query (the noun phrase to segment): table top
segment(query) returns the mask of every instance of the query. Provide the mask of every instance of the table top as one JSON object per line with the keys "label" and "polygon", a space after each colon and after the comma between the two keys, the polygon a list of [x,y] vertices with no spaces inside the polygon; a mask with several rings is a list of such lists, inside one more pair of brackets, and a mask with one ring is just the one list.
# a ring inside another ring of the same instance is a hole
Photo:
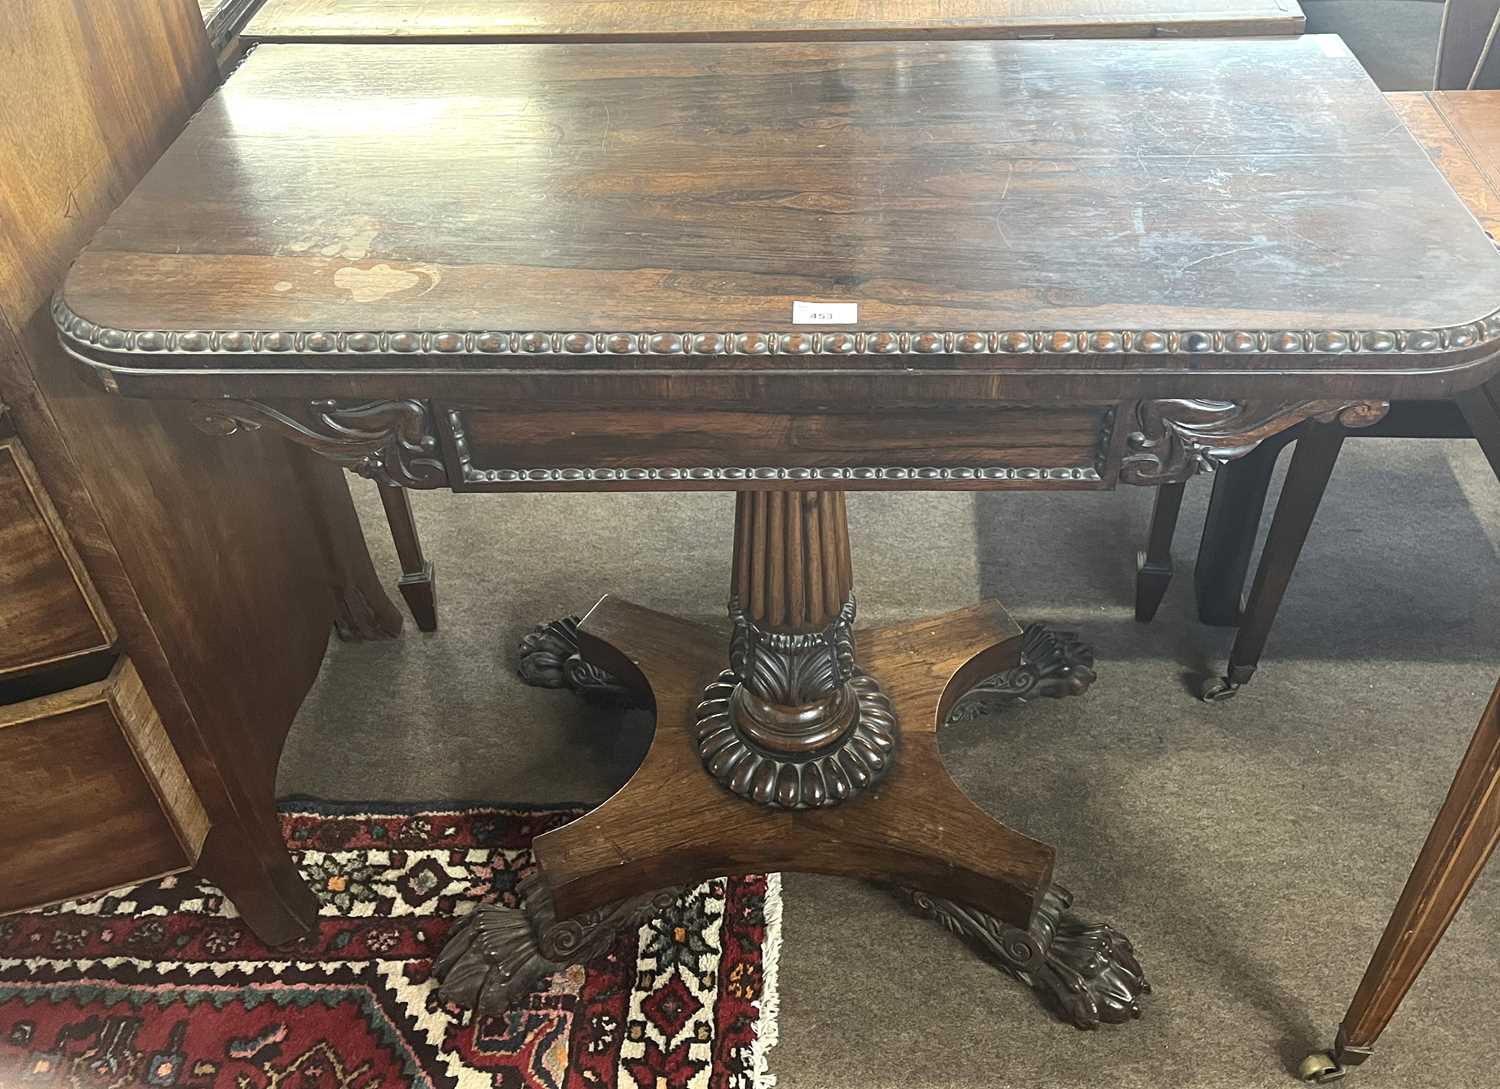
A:
{"label": "table top", "polygon": [[1500,242],[1500,91],[1457,91],[1453,92],[1398,92],[1387,95],[1394,109],[1484,229]]}
{"label": "table top", "polygon": [[[1106,374],[1447,372],[1490,353],[1500,330],[1500,256],[1338,38],[1291,39],[634,46],[261,46],[211,100],[74,265],[56,309],[73,352],[122,373],[354,371],[555,367],[705,370],[734,355],[789,370],[856,359],[889,369],[921,354],[1004,371],[1086,371],[1097,390],[1136,388]],[[798,324],[796,302],[857,306],[828,324]]]}
{"label": "table top", "polygon": [[413,0],[268,0],[241,34],[248,41],[490,41],[795,40],[888,38],[1190,36],[1300,33],[1306,23],[1296,0],[717,0]]}

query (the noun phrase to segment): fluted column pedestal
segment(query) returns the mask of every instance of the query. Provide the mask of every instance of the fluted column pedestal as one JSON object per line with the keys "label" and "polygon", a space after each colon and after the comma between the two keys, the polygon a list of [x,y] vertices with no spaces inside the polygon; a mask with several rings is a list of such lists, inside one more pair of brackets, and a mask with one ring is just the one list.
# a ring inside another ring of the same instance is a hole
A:
{"label": "fluted column pedestal", "polygon": [[728,668],[706,687],[696,718],[699,753],[711,775],[734,793],[762,805],[793,809],[839,804],[879,780],[891,765],[898,740],[898,720],[877,682],[858,668],[852,628],[855,608],[845,502],[842,492],[740,492],[736,504],[734,557],[729,611],[733,625]]}
{"label": "fluted column pedestal", "polygon": [[1149,989],[1129,941],[1112,927],[1087,922],[1070,912],[1070,894],[1052,882],[1054,849],[996,821],[966,797],[944,767],[936,732],[959,711],[1079,693],[1093,681],[1092,653],[1069,635],[1019,626],[994,602],[855,635],[853,582],[844,495],[836,490],[745,491],[736,497],[727,670],[722,632],[606,596],[587,616],[543,624],[522,643],[522,676],[534,684],[572,688],[596,700],[652,706],[657,721],[650,749],[629,782],[589,813],[534,840],[538,871],[520,887],[521,907],[483,904],[457,929],[434,967],[447,999],[495,1013],[525,995],[540,976],[605,947],[612,932],[660,909],[663,896],[712,876],[788,870],[864,878],[898,888],[915,909],[933,917],[1038,992],[1050,1009],[1080,1028],[1131,1019]]}

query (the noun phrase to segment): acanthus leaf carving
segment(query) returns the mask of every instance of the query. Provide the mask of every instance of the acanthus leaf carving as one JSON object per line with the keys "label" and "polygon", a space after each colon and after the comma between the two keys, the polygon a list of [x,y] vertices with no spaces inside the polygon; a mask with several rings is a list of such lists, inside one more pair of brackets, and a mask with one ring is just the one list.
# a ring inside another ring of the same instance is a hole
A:
{"label": "acanthus leaf carving", "polygon": [[315,451],[359,475],[385,485],[418,488],[446,487],[447,475],[427,402],[413,399],[344,403],[332,400],[309,401],[306,420],[259,401],[239,399],[196,402],[194,422],[199,429],[219,437],[265,428]]}
{"label": "acanthus leaf carving", "polygon": [[1140,401],[1135,408],[1135,429],[1126,438],[1127,451],[1120,470],[1120,480],[1126,484],[1156,485],[1180,482],[1199,472],[1212,472],[1217,466],[1247,453],[1263,440],[1297,424],[1310,420],[1353,428],[1369,426],[1383,418],[1390,407],[1387,401],[1318,400],[1298,402],[1254,402],[1176,398]]}

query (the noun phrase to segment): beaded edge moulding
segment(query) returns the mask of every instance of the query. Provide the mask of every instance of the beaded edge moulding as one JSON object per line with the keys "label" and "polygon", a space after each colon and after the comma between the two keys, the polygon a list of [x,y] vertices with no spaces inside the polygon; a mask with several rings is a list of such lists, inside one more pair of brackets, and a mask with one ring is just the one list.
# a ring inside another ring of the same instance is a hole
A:
{"label": "beaded edge moulding", "polygon": [[924,354],[1256,354],[1423,353],[1471,348],[1500,339],[1500,310],[1474,322],[1443,328],[1407,330],[1196,330],[1130,331],[1068,330],[921,332],[869,331],[843,332],[646,332],[364,331],[342,332],[121,330],[96,325],[73,312],[58,294],[53,301],[52,314],[60,332],[76,345],[112,352],[148,355],[308,354],[313,355],[452,354],[491,355],[832,356]]}
{"label": "beaded edge moulding", "polygon": [[474,465],[460,409],[448,409],[448,424],[463,482],[473,484],[570,483],[585,482],[686,481],[750,482],[772,480],[801,481],[1043,481],[1101,482],[1100,465],[1112,435],[1115,416],[1113,409],[1101,413],[1098,440],[1100,454],[1095,464],[1046,468],[996,466],[970,467],[883,466],[755,467],[658,467],[636,466],[597,468],[573,467],[525,468],[482,468]]}

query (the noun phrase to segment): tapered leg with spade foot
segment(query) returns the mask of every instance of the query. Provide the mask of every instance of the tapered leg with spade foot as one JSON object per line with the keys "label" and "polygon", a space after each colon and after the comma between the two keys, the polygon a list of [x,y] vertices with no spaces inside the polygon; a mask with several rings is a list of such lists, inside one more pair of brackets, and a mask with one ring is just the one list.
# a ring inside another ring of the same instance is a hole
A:
{"label": "tapered leg with spade foot", "polygon": [[1312,1053],[1300,1066],[1299,1075],[1306,1081],[1325,1083],[1343,1078],[1348,1070],[1369,1060],[1378,1037],[1387,1027],[1500,842],[1500,688],[1495,687],[1394,910],[1339,1028],[1332,1051]]}
{"label": "tapered leg with spade foot", "polygon": [[[522,894],[523,909],[487,908],[459,930],[438,964],[445,996],[493,1010],[568,957],[587,957],[601,933],[649,912],[651,896],[717,876],[791,870],[857,877],[907,887],[924,903],[962,914],[1016,953],[1005,965],[1049,996],[1049,1004],[1080,1026],[1132,1017],[1147,986],[1127,940],[1107,928],[1092,928],[1064,914],[1067,896],[1051,884],[1054,850],[994,820],[964,795],[948,774],[938,753],[937,730],[975,683],[998,675],[1011,679],[994,697],[1066,694],[1092,680],[1091,659],[1075,641],[1022,632],[996,603],[855,635],[851,569],[842,493],[809,491],[742,493],[738,500],[726,671],[726,633],[607,597],[576,627],[552,634],[577,638],[581,661],[656,710],[656,729],[649,751],[630,781],[596,810],[534,841],[539,870]],[[555,678],[578,674],[561,643],[547,649]]]}

